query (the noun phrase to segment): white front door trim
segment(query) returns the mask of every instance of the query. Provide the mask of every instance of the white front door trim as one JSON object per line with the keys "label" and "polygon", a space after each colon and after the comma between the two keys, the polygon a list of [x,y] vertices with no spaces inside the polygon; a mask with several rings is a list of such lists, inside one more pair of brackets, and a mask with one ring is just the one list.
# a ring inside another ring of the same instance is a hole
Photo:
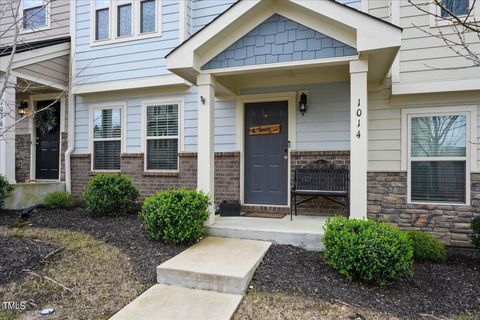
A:
{"label": "white front door trim", "polygon": [[[37,102],[51,100],[60,102],[60,112],[59,153],[59,174],[58,179],[48,180],[49,181],[61,181],[61,174],[62,168],[61,164],[62,154],[62,134],[65,130],[66,97],[64,93],[50,93],[46,94],[30,95],[29,98],[29,105],[32,110]],[[31,138],[30,165],[30,181],[36,181],[36,128],[34,118],[32,115],[28,120],[30,125],[28,127],[31,134]]]}
{"label": "white front door trim", "polygon": [[[244,162],[244,154],[245,110],[245,104],[248,103],[267,102],[280,101],[288,101],[288,140],[290,143],[290,147],[288,153],[288,183],[287,190],[290,191],[291,169],[291,163],[290,150],[296,150],[296,104],[297,92],[293,91],[288,92],[280,92],[259,94],[247,95],[241,95],[237,97],[236,106],[236,149],[240,151],[240,198],[241,204],[244,204],[244,175],[245,171]],[[290,207],[290,197],[287,195],[287,207]],[[274,206],[278,208],[283,206]]]}

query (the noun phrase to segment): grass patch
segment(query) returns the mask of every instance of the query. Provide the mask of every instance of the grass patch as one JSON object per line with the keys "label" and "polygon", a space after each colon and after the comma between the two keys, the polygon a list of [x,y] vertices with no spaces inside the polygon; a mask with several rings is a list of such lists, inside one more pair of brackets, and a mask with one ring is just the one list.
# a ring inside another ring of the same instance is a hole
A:
{"label": "grass patch", "polygon": [[373,319],[395,319],[397,318],[388,317],[384,314],[372,312],[368,310],[361,310],[344,302],[336,301],[332,303],[299,296],[258,292],[249,292],[244,298],[233,318],[235,320],[258,319],[294,319],[299,320],[322,319]]}
{"label": "grass patch", "polygon": [[4,301],[31,301],[27,310],[22,312],[22,317],[38,317],[40,309],[47,306],[55,308],[55,318],[68,319],[107,319],[147,288],[136,282],[132,267],[127,256],[114,246],[105,243],[90,235],[82,233],[56,229],[40,228],[10,228],[0,227],[0,237],[9,237],[30,238],[58,244],[66,249],[51,257],[40,270],[34,270],[37,274],[51,278],[69,288],[71,292],[52,282],[27,273],[23,277],[0,288],[0,295]]}

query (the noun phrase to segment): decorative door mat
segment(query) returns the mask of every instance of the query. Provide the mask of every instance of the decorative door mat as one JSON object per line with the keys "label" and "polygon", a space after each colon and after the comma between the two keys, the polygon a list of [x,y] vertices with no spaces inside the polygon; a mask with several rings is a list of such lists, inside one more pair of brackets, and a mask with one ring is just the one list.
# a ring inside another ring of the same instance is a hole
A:
{"label": "decorative door mat", "polygon": [[270,218],[281,219],[285,217],[286,215],[286,213],[275,213],[257,212],[248,212],[241,216],[249,217],[266,218]]}

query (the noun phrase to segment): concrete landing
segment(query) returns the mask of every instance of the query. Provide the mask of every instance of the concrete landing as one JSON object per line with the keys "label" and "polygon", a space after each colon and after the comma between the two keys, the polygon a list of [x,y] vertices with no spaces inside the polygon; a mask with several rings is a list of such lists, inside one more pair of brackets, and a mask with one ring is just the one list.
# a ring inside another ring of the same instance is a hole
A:
{"label": "concrete landing", "polygon": [[323,228],[326,221],[326,217],[307,216],[294,216],[292,221],[290,221],[290,216],[288,215],[281,219],[267,218],[243,217],[223,217],[217,216],[213,225],[208,227],[208,233],[213,236],[243,239],[248,239],[268,241],[280,244],[284,244],[296,246],[313,251],[318,251],[323,250],[323,245],[321,239],[324,231]]}
{"label": "concrete landing", "polygon": [[192,289],[175,286],[157,284],[150,288],[120,311],[111,318],[111,320],[155,320],[159,319],[172,320],[227,320],[231,318],[240,302],[242,298],[242,295],[229,294],[210,291]]}
{"label": "concrete landing", "polygon": [[224,293],[243,294],[247,288],[250,281],[257,267],[271,244],[270,242],[212,237],[208,237],[195,245],[157,267],[157,282],[163,284],[176,285],[189,288],[218,291]]}

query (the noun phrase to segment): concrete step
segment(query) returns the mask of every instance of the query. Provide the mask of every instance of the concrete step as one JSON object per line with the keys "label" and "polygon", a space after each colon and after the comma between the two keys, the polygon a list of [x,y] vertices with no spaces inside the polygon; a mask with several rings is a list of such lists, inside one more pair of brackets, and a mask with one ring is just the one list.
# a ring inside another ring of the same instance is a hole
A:
{"label": "concrete step", "polygon": [[231,318],[242,299],[242,295],[229,294],[203,290],[185,288],[177,286],[173,286],[157,284],[146,291],[112,317],[111,320],[155,320],[159,319],[178,320],[227,320]]}
{"label": "concrete step", "polygon": [[208,233],[213,236],[243,239],[247,239],[267,241],[279,244],[291,245],[314,251],[319,251],[323,250],[323,244],[321,240],[323,233],[323,229],[326,219],[325,217],[295,216],[291,222],[289,215],[281,219],[265,218],[243,217],[221,217],[217,216],[214,224],[208,227]]}
{"label": "concrete step", "polygon": [[196,289],[211,290],[226,293],[239,294],[243,294],[246,290],[251,279],[257,267],[271,244],[270,242],[224,238],[218,237],[208,237],[157,267],[157,281],[161,284],[176,285],[184,287]]}

